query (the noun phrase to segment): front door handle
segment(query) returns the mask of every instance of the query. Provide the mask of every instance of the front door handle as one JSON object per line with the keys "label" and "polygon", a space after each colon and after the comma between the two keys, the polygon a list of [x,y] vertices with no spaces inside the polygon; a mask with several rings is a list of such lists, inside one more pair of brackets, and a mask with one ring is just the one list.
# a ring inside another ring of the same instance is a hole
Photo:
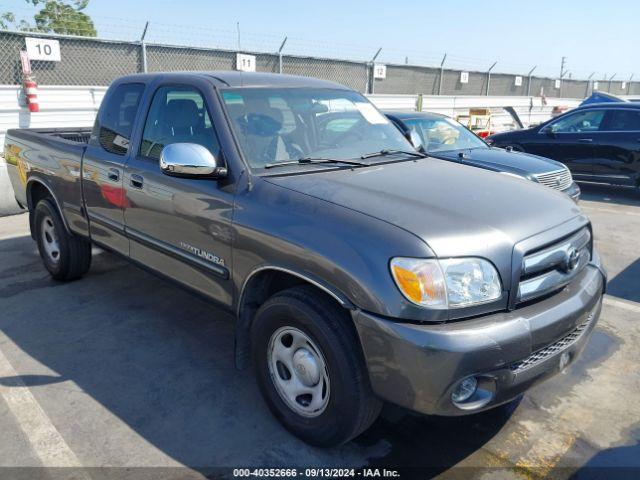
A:
{"label": "front door handle", "polygon": [[593,141],[593,139],[591,138],[583,138],[579,139],[579,142],[585,143],[589,143]]}
{"label": "front door handle", "polygon": [[131,186],[135,188],[142,189],[143,187],[143,177],[139,175],[135,174],[132,174],[131,177],[130,182]]}
{"label": "front door handle", "polygon": [[108,179],[115,182],[119,181],[119,179],[120,173],[118,169],[114,168],[110,168],[108,171]]}

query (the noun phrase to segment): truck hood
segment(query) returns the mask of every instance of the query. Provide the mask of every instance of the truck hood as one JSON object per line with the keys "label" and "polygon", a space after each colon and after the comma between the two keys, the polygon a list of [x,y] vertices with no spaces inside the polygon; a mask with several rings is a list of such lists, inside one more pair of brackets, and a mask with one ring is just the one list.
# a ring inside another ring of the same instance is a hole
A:
{"label": "truck hood", "polygon": [[[563,165],[558,162],[534,155],[515,151],[510,152],[499,148],[476,148],[474,149],[457,150],[438,152],[433,152],[433,156],[466,164],[483,168],[512,173],[522,176],[552,172],[563,168]],[[459,158],[460,152],[464,153],[464,159]]]}
{"label": "truck hood", "polygon": [[406,161],[353,169],[344,169],[295,175],[264,177],[267,181],[285,188],[351,209],[400,227],[425,241],[438,257],[470,255],[491,257],[504,256],[508,248],[509,257],[515,243],[563,223],[581,214],[579,207],[564,194],[529,181],[439,159],[428,158],[415,161]]}

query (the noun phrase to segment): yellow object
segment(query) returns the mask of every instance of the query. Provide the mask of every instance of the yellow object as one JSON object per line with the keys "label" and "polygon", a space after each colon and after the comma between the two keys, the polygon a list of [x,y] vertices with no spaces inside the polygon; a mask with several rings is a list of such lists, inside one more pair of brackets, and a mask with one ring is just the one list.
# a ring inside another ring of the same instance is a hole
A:
{"label": "yellow object", "polygon": [[417,274],[413,272],[396,265],[392,265],[393,272],[398,285],[402,291],[408,298],[416,303],[420,303],[422,300],[422,290],[420,280]]}

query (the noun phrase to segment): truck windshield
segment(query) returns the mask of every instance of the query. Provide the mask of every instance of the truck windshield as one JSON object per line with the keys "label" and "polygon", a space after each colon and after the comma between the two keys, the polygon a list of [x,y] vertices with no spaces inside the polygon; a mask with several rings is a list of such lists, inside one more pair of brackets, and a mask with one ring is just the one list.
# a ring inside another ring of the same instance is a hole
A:
{"label": "truck windshield", "polygon": [[429,153],[476,148],[488,148],[488,146],[479,138],[456,121],[446,117],[436,117],[432,118],[422,118],[402,120],[410,131],[415,131],[420,138],[425,152]]}
{"label": "truck windshield", "polygon": [[[363,155],[374,151],[391,150],[414,150],[410,144],[392,123],[383,116],[370,102],[357,92],[338,89],[292,88],[239,88],[223,90],[222,97],[245,158],[253,168],[262,168],[282,162],[289,162],[295,167],[298,159],[327,158],[337,160],[359,159]],[[304,162],[299,165],[305,165],[310,162]]]}

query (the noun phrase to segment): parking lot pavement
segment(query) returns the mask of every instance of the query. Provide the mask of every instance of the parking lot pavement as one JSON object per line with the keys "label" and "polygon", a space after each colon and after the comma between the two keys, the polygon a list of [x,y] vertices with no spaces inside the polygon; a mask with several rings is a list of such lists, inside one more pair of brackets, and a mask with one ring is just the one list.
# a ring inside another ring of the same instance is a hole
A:
{"label": "parking lot pavement", "polygon": [[[640,241],[640,194],[636,191],[584,186],[583,211],[593,220],[596,243],[611,277],[600,323],[582,357],[565,372],[531,390],[519,403],[474,416],[458,418],[426,418],[389,408],[367,433],[339,448],[324,450],[305,445],[284,431],[268,411],[257,390],[251,371],[236,372],[233,363],[233,325],[228,315],[175,287],[105,252],[96,253],[91,271],[84,279],[66,284],[53,282],[44,270],[28,231],[26,215],[0,218],[0,466],[114,467],[168,467],[155,472],[173,472],[170,467],[188,466],[195,477],[211,466],[343,466],[420,467],[447,477],[540,477],[550,474],[564,479],[578,470],[580,479],[597,475],[593,467],[614,465],[640,468]],[[513,468],[509,472],[490,469]]]}

